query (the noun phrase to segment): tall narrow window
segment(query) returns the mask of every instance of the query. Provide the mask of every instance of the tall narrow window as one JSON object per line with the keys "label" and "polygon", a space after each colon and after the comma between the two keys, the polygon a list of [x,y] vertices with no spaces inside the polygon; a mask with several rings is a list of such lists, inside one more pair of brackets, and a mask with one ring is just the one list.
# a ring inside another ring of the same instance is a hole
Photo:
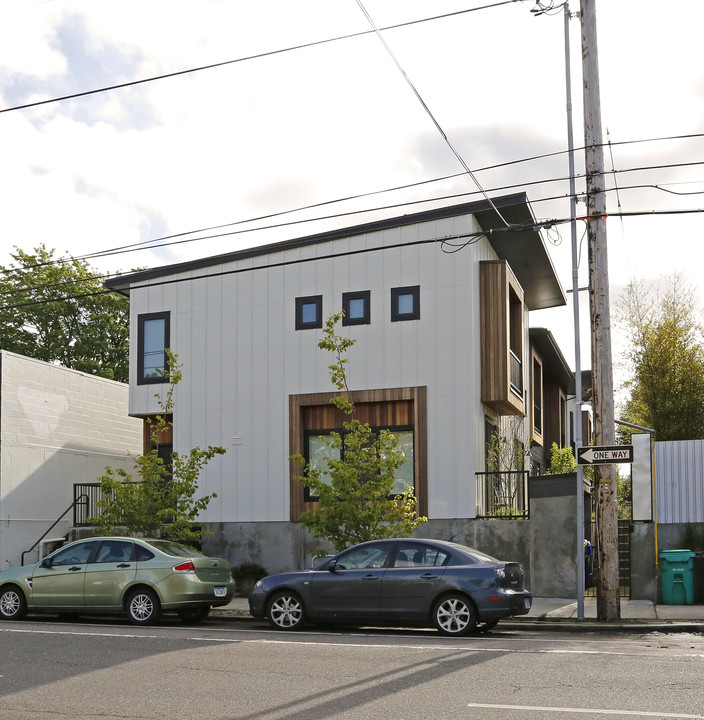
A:
{"label": "tall narrow window", "polygon": [[305,297],[300,297],[296,298],[296,311],[295,324],[296,330],[322,328],[323,324],[322,315],[322,296],[309,296]]}
{"label": "tall narrow window", "polygon": [[370,291],[361,291],[355,292],[343,293],[342,300],[342,305],[344,313],[342,321],[343,326],[366,324],[370,324]]}
{"label": "tall narrow window", "polygon": [[164,312],[140,315],[138,319],[138,384],[162,383],[168,381],[168,359],[165,351],[169,347],[170,325],[170,312]]}
{"label": "tall narrow window", "polygon": [[408,286],[410,287],[391,288],[391,322],[420,319],[420,286]]}

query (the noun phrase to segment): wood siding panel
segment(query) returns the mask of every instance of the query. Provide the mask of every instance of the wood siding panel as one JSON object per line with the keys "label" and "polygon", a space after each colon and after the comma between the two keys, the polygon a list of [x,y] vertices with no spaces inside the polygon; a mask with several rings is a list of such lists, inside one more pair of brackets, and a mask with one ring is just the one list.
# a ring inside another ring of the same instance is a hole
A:
{"label": "wood siding panel", "polygon": [[[523,306],[523,292],[506,263],[502,261],[494,261],[480,263],[480,293],[481,305],[480,309],[481,341],[481,393],[482,401],[493,410],[503,415],[521,415],[525,413],[524,399],[511,390],[510,369],[511,309],[509,299],[509,289],[513,290]],[[523,371],[524,378],[527,353],[521,331]],[[521,318],[525,314],[521,309]]]}

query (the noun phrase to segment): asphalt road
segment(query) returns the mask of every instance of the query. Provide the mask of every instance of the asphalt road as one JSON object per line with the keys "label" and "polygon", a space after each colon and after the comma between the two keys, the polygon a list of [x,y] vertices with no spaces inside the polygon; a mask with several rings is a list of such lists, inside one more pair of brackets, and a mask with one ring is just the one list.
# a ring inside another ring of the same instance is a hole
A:
{"label": "asphalt road", "polygon": [[88,621],[70,624],[43,619],[0,624],[0,720],[194,720],[320,720],[324,718],[416,720],[587,720],[616,718],[673,719],[704,718],[704,636],[689,634],[552,633],[516,630],[495,632],[464,639],[444,638],[433,631],[373,630],[312,631],[289,633],[273,632],[263,625],[213,619],[192,628],[176,622],[140,629],[118,620]]}

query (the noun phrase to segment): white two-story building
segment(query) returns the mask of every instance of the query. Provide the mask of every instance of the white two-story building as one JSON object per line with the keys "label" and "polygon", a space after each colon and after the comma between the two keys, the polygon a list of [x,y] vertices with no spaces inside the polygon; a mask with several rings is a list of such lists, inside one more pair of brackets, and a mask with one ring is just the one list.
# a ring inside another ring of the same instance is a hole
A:
{"label": "white two-story building", "polygon": [[543,368],[529,348],[528,311],[566,304],[564,295],[524,193],[446,207],[122,276],[107,284],[131,299],[130,415],[146,419],[160,409],[155,395],[165,389],[166,347],[178,355],[184,378],[176,389],[172,448],[183,452],[195,446],[224,445],[228,453],[211,461],[200,478],[201,493],[218,493],[201,520],[214,534],[205,539],[203,548],[236,562],[258,560],[271,571],[303,565],[308,554],[321,546],[300,528],[300,513],[314,502],[297,481],[289,456],[297,452],[309,457],[320,446],[320,435],[342,427],[342,418],[329,402],[333,389],[327,368],[335,359],[317,346],[326,318],[344,308],[346,317],[338,331],[357,339],[349,354],[349,382],[359,419],[379,428],[388,427],[400,434],[408,458],[402,478],[413,486],[422,511],[431,521],[422,532],[449,536],[460,521],[481,515],[484,508],[476,474],[486,470],[486,444],[504,416],[522,417],[528,442],[541,443],[531,425],[537,407],[529,395]]}

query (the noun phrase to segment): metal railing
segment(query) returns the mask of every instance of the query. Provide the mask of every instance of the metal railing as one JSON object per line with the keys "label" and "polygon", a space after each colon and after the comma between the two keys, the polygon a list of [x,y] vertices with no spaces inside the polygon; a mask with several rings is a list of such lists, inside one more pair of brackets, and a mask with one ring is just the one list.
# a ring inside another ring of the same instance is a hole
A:
{"label": "metal railing", "polygon": [[[101,513],[101,509],[98,505],[98,501],[103,498],[100,483],[78,483],[73,486],[74,499],[73,512],[73,527],[87,527],[92,524],[87,521],[91,518],[99,517]],[[83,503],[77,504],[76,497],[82,497],[86,498]]]}
{"label": "metal railing", "polygon": [[20,565],[24,565],[24,560],[25,556],[34,550],[73,507],[74,513],[74,519],[75,517],[77,507],[87,501],[87,495],[84,493],[77,494],[74,487],[74,499],[72,503],[56,520],[29,549],[21,553]]}
{"label": "metal railing", "polygon": [[509,352],[510,376],[510,388],[521,397],[523,397],[523,371],[521,359],[511,350]]}
{"label": "metal railing", "polygon": [[509,519],[529,518],[528,488],[528,471],[476,472],[476,491],[477,517],[486,518]]}

